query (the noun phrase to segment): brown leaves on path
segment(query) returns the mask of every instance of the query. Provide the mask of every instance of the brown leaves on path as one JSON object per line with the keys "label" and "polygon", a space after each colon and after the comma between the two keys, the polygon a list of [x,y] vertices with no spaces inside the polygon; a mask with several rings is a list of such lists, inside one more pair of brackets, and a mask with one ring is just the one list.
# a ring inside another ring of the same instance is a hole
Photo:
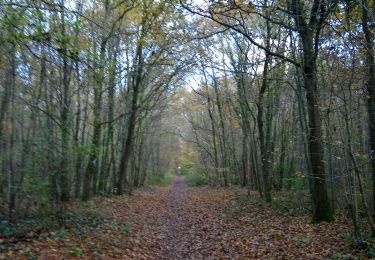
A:
{"label": "brown leaves on path", "polygon": [[136,191],[134,195],[128,199],[124,197],[103,197],[94,199],[90,210],[101,217],[93,218],[96,223],[69,224],[63,230],[36,235],[29,241],[10,246],[5,252],[0,252],[0,259],[26,259],[32,257],[40,259],[252,259],[256,258],[269,259],[314,259],[344,257],[343,250],[349,247],[349,242],[343,238],[349,231],[350,224],[340,221],[315,225],[309,223],[310,217],[282,216],[276,210],[259,203],[247,201],[245,205],[231,189],[203,187],[187,187],[183,177],[178,176],[170,187],[147,187]]}

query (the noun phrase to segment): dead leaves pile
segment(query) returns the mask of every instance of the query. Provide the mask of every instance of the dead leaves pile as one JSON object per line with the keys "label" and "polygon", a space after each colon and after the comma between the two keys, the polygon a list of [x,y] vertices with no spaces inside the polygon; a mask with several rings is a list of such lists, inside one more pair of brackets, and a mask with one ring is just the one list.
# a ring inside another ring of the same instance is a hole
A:
{"label": "dead leaves pile", "polygon": [[10,244],[4,252],[0,252],[0,259],[25,259],[29,258],[48,259],[208,259],[250,259],[259,258],[266,259],[277,258],[292,259],[350,258],[355,256],[349,251],[350,241],[343,239],[350,231],[350,224],[340,220],[330,223],[325,223],[317,225],[309,224],[309,216],[283,216],[274,209],[258,203],[240,201],[231,189],[216,189],[207,187],[193,188],[186,187],[183,177],[178,177],[170,187],[149,187],[138,190],[132,197],[103,197],[94,199],[90,208],[97,216],[95,224],[75,225],[71,224],[58,231],[35,234],[28,240]]}

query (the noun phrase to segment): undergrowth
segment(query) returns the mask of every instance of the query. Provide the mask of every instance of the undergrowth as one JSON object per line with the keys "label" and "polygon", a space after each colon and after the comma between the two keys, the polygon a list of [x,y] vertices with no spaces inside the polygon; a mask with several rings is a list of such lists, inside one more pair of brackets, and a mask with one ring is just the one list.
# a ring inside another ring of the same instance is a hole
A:
{"label": "undergrowth", "polygon": [[186,181],[189,187],[190,186],[200,186],[207,185],[208,183],[208,178],[206,176],[198,174],[190,174],[186,176]]}
{"label": "undergrowth", "polygon": [[[69,207],[63,206],[56,206],[55,209],[49,208],[41,214],[29,214],[31,213],[18,214],[16,222],[11,222],[4,216],[0,214],[0,238],[9,238],[13,237],[16,241],[18,237],[22,238],[36,233],[49,232],[58,232],[55,234],[60,234],[63,227],[77,227],[81,228],[98,226],[102,221],[102,217],[98,212],[97,207],[94,201],[84,202],[78,201],[72,201]],[[3,249],[0,245],[0,251]]]}
{"label": "undergrowth", "polygon": [[151,175],[147,182],[148,185],[165,186],[167,186],[173,181],[174,177],[171,173],[166,173],[168,174],[161,175],[157,175],[155,174]]}
{"label": "undergrowth", "polygon": [[205,172],[201,170],[195,169],[192,165],[188,164],[183,164],[179,169],[179,173],[184,176],[186,177],[186,182],[188,186],[199,186],[208,185],[209,183],[209,179],[206,172]]}

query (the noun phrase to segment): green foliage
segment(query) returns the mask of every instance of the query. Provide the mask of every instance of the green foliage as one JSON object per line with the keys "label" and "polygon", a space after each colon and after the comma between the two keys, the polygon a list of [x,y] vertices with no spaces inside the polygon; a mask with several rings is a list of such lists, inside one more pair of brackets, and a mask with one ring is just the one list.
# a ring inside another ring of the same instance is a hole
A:
{"label": "green foliage", "polygon": [[111,194],[117,194],[117,187],[112,187],[112,189],[110,191]]}
{"label": "green foliage", "polygon": [[198,186],[207,185],[208,183],[208,179],[205,175],[201,174],[188,174],[186,178],[187,184],[190,186]]}
{"label": "green foliage", "polygon": [[229,214],[232,215],[236,215],[241,213],[246,212],[249,210],[249,206],[247,205],[236,205],[236,206],[229,209]]}
{"label": "green foliage", "polygon": [[18,219],[17,223],[12,223],[7,220],[6,217],[0,214],[0,237],[2,236],[6,237],[18,235],[22,235],[39,229],[54,229],[58,227],[57,218],[53,218],[54,214],[53,214],[48,207],[45,211],[40,212],[31,214],[31,213],[24,210],[19,211]]}
{"label": "green foliage", "polygon": [[186,163],[187,164],[182,164],[179,169],[178,172],[180,174],[184,176],[187,176],[191,174],[191,170],[193,166],[194,165],[190,164]]}
{"label": "green foliage", "polygon": [[294,216],[303,215],[311,213],[311,198],[308,189],[302,189],[295,191],[288,191],[278,192],[274,197],[272,203],[269,205],[280,212],[280,215],[289,216]]}
{"label": "green foliage", "polygon": [[368,248],[367,249],[367,253],[369,257],[369,258],[373,259],[375,256],[375,246],[373,244],[369,244]]}
{"label": "green foliage", "polygon": [[174,177],[171,173],[166,173],[168,174],[161,175],[151,174],[151,175],[147,182],[148,185],[167,186],[173,181]]}
{"label": "green foliage", "polygon": [[207,173],[201,170],[194,169],[192,164],[188,163],[183,163],[178,170],[178,173],[186,177],[186,181],[189,186],[199,186],[206,185],[209,183],[209,179]]}
{"label": "green foliage", "polygon": [[130,231],[131,227],[130,224],[126,223],[125,225],[124,223],[123,232],[126,236],[128,236],[130,235]]}
{"label": "green foliage", "polygon": [[[366,255],[368,256],[364,259],[370,258],[368,259],[374,259],[375,255],[375,244],[374,237],[369,236],[369,234],[365,234],[362,238],[362,236],[358,237],[353,236],[353,234],[347,233],[342,237],[345,241],[350,242],[350,246],[343,248],[342,252],[348,254],[350,254],[354,252],[360,254]],[[335,258],[338,259],[342,259],[340,258]]]}
{"label": "green foliage", "polygon": [[65,238],[69,237],[69,232],[63,228],[60,229],[54,232],[51,232],[51,235],[57,240],[61,240]]}
{"label": "green foliage", "polygon": [[85,231],[84,228],[81,227],[81,226],[77,226],[72,229],[72,230],[75,234],[79,236],[83,236],[85,235]]}
{"label": "green foliage", "polygon": [[[104,219],[102,215],[101,215],[94,209],[91,209],[87,210],[82,210],[73,212],[69,211],[65,213],[63,217],[66,224],[70,225],[71,226],[82,226],[80,227],[86,226],[93,227],[97,227],[101,224],[102,224]],[[82,232],[82,230],[77,230],[78,233]]]}
{"label": "green foliage", "polygon": [[4,237],[11,236],[15,233],[15,228],[12,224],[5,220],[1,220],[1,215],[0,218],[0,232],[1,236],[6,236]]}
{"label": "green foliage", "polygon": [[303,186],[304,187],[306,182],[305,177],[303,174],[299,174],[297,173],[296,175],[288,177],[283,178],[284,181],[289,183],[290,185],[291,190],[294,191],[300,190]]}
{"label": "green foliage", "polygon": [[[49,196],[48,197],[50,190],[51,192],[51,187],[50,183],[47,179],[40,176],[33,175],[28,173],[25,177],[24,183],[26,196],[29,200],[33,200],[36,204],[34,205],[38,207],[42,207],[45,209],[46,206],[51,204],[51,200]],[[33,170],[31,169],[28,171],[30,172]]]}
{"label": "green foliage", "polygon": [[76,247],[71,247],[68,253],[69,253],[69,255],[76,257],[81,257],[83,254],[82,250],[80,248]]}

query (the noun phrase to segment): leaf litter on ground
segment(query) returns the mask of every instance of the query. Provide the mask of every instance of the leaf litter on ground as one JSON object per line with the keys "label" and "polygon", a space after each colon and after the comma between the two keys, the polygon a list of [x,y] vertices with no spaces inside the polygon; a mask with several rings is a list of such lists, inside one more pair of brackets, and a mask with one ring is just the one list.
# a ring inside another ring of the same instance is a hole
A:
{"label": "leaf litter on ground", "polygon": [[[178,176],[169,187],[145,187],[138,190],[130,197],[96,197],[88,204],[77,203],[70,204],[64,227],[58,230],[33,234],[26,241],[11,242],[0,253],[0,259],[130,259],[275,259],[314,259],[329,258],[333,259],[370,258],[367,252],[350,248],[352,242],[346,238],[350,232],[350,223],[342,217],[331,223],[311,224],[309,215],[295,215],[281,214],[279,210],[268,206],[256,200],[243,200],[243,194],[237,190],[228,188],[196,187],[187,187],[183,177]],[[2,243],[10,242],[2,239]]]}

